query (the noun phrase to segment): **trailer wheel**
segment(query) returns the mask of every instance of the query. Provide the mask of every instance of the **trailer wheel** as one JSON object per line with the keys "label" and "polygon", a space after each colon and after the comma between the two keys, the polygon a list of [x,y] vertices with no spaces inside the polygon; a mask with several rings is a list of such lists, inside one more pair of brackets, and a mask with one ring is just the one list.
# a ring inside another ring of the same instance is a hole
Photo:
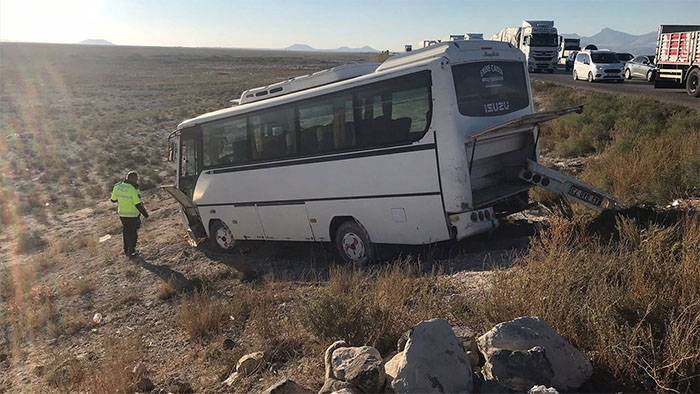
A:
{"label": "trailer wheel", "polygon": [[696,68],[689,73],[686,80],[686,90],[689,95],[695,97],[700,97],[700,69]]}
{"label": "trailer wheel", "polygon": [[335,242],[336,248],[339,254],[345,262],[362,266],[371,263],[375,257],[375,249],[371,242],[367,233],[358,223],[353,220],[348,220],[341,224],[338,228],[335,235]]}
{"label": "trailer wheel", "polygon": [[232,251],[236,243],[232,233],[226,224],[219,220],[215,220],[210,225],[209,245],[212,250],[219,253],[226,253]]}

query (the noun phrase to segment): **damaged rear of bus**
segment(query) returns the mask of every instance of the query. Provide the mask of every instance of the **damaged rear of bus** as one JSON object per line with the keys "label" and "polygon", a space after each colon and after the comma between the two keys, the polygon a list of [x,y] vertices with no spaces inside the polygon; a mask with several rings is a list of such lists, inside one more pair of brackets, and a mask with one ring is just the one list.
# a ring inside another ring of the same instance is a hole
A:
{"label": "damaged rear of bus", "polygon": [[[525,59],[521,52],[506,43],[492,41],[458,42],[444,44],[441,64],[444,71],[441,94],[435,94],[434,120],[440,124],[436,137],[444,204],[454,239],[460,239],[496,228],[499,218],[528,208],[528,190],[532,187],[542,187],[595,210],[616,209],[622,205],[612,197],[574,178],[538,164],[539,124],[570,113],[582,113],[582,106],[547,112],[535,113]],[[434,76],[434,86],[439,85]]]}

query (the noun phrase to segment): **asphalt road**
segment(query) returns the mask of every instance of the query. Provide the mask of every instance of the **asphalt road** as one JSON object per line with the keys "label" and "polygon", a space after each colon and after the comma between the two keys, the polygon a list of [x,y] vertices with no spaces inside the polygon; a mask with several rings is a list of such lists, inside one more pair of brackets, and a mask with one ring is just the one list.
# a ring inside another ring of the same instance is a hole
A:
{"label": "asphalt road", "polygon": [[700,98],[690,97],[684,89],[655,89],[653,84],[640,79],[627,80],[623,83],[605,82],[597,82],[591,83],[582,80],[578,81],[574,81],[570,73],[562,70],[552,74],[530,73],[531,80],[538,80],[551,82],[561,85],[590,90],[611,93],[620,93],[637,95],[642,96],[648,96],[658,101],[685,106],[693,109],[700,110]]}

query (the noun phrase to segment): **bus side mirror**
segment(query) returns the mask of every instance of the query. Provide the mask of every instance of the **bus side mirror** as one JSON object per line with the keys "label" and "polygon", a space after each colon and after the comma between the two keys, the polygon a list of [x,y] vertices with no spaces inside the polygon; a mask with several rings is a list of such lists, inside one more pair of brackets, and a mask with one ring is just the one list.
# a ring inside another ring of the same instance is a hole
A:
{"label": "bus side mirror", "polygon": [[176,152],[175,148],[175,144],[174,142],[170,142],[169,144],[168,153],[168,161],[170,162],[174,162],[175,160],[175,152]]}

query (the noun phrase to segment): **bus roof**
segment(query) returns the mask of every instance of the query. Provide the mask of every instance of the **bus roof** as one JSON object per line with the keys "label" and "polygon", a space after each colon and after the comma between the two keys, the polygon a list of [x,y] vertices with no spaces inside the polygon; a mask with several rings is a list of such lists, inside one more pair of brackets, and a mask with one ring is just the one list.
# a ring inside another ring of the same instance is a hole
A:
{"label": "bus roof", "polygon": [[341,90],[346,87],[365,82],[369,83],[373,81],[413,67],[426,64],[441,58],[449,61],[456,62],[496,57],[502,60],[524,60],[522,53],[507,42],[480,40],[467,41],[444,42],[424,48],[394,55],[379,65],[374,71],[352,78],[342,80],[279,96],[226,108],[203,114],[184,121],[177,126],[177,130],[219,119],[270,107]]}

